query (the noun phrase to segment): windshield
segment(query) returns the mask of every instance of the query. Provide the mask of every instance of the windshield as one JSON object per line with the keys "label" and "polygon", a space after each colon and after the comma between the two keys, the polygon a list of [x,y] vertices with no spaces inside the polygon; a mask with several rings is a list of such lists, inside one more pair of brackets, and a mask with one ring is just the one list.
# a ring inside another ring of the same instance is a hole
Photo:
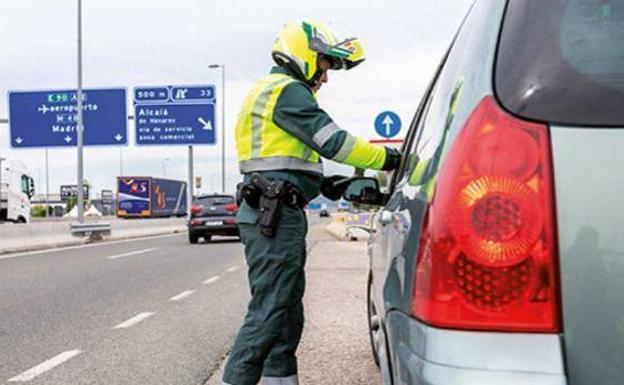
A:
{"label": "windshield", "polygon": [[196,204],[202,205],[205,206],[221,206],[229,204],[234,203],[234,198],[229,196],[212,196],[210,197],[201,197],[197,199]]}
{"label": "windshield", "polygon": [[605,126],[624,126],[624,33],[624,0],[559,0],[539,1],[511,0],[505,19],[500,43],[496,73],[496,90],[502,104],[513,113],[531,119],[572,125]]}

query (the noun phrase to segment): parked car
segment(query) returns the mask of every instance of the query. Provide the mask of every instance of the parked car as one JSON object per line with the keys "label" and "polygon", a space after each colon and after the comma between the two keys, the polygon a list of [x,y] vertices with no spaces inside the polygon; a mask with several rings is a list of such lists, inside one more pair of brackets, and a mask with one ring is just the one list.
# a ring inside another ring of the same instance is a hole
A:
{"label": "parked car", "polygon": [[605,385],[624,384],[624,166],[624,1],[491,1],[477,0],[462,25],[415,114],[402,150],[405,155],[401,168],[393,174],[389,194],[380,193],[378,186],[368,186],[368,191],[350,187],[344,198],[357,202],[371,203],[371,189],[377,191],[375,200],[382,208],[375,214],[369,246],[368,309],[371,345],[385,384],[404,385]]}
{"label": "parked car", "polygon": [[211,195],[201,195],[196,199],[191,208],[191,217],[188,224],[189,240],[190,244],[196,244],[202,238],[207,242],[211,241],[213,235],[230,236],[239,236],[239,232],[236,223],[236,214],[239,210],[234,196],[226,195],[213,194]]}

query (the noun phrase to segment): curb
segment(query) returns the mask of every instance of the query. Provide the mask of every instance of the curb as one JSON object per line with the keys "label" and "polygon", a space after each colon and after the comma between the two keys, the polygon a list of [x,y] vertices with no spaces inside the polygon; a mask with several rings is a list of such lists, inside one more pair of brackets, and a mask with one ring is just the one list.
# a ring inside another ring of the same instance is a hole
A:
{"label": "curb", "polygon": [[170,234],[176,234],[181,233],[186,230],[186,226],[177,226],[170,229],[154,229],[154,231],[146,232],[142,234],[118,235],[107,236],[102,241],[90,241],[88,237],[82,238],[77,238],[71,241],[67,241],[44,243],[36,245],[12,248],[8,249],[0,249],[0,256],[4,255],[34,251],[49,250],[65,247],[77,246],[91,244],[105,244],[109,242],[145,238]]}

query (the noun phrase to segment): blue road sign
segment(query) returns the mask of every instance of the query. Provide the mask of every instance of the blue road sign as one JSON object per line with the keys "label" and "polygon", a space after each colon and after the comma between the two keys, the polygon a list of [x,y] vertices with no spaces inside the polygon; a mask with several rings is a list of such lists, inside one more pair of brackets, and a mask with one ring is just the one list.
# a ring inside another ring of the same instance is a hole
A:
{"label": "blue road sign", "polygon": [[[61,90],[59,91],[13,91],[8,93],[9,107],[10,141],[13,148],[64,147],[76,146],[77,114],[77,90]],[[127,145],[127,118],[126,89],[118,89],[88,89],[83,91],[83,99],[84,145],[90,146],[97,145]]]}
{"label": "blue road sign", "polygon": [[391,111],[386,111],[381,113],[376,117],[375,122],[375,129],[377,133],[381,136],[385,138],[391,138],[397,135],[400,131],[402,123],[400,117],[395,113]]}
{"label": "blue road sign", "polygon": [[141,87],[134,89],[134,101],[137,145],[178,145],[201,144],[216,144],[215,107],[216,99],[214,86],[210,85],[188,86]]}

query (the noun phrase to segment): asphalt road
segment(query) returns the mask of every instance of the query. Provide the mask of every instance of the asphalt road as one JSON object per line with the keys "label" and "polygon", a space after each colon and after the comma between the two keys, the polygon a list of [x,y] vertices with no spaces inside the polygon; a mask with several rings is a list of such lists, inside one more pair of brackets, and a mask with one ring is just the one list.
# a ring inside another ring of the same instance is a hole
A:
{"label": "asphalt road", "polygon": [[185,234],[178,235],[26,254],[10,257],[0,256],[0,383],[18,383],[71,385],[84,384],[202,384],[228,348],[241,321],[248,296],[242,246],[236,241],[189,245]]}

